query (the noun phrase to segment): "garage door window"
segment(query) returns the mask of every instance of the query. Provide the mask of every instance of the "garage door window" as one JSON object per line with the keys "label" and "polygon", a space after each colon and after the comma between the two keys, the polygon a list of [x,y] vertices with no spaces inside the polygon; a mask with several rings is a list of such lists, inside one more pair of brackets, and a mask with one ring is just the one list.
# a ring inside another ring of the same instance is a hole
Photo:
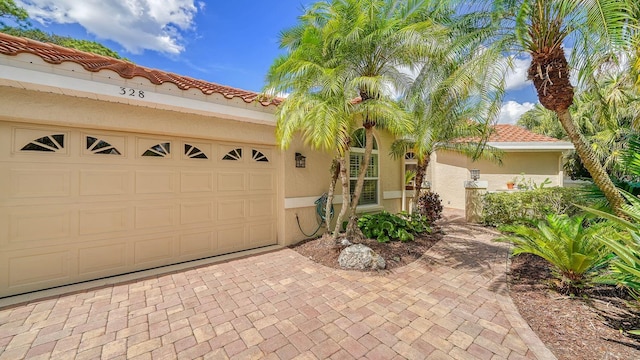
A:
{"label": "garage door window", "polygon": [[223,157],[223,160],[237,161],[241,159],[242,159],[242,148],[238,148],[230,151]]}
{"label": "garage door window", "polygon": [[164,142],[166,143],[160,143],[155,145],[151,147],[142,154],[142,156],[153,157],[167,157],[170,153],[170,145],[172,145],[168,142]]}
{"label": "garage door window", "polygon": [[20,149],[23,151],[32,151],[53,152],[57,152],[64,149],[64,142],[65,138],[64,134],[54,134],[35,139]]}
{"label": "garage door window", "polygon": [[261,152],[257,150],[253,149],[252,150],[252,157],[254,161],[261,162],[269,162],[268,158]]}
{"label": "garage door window", "polygon": [[[378,168],[378,147],[375,138],[373,140],[373,150],[368,164],[363,187],[358,205],[374,205],[378,204],[379,171]],[[365,129],[358,129],[352,137],[352,144],[354,145],[350,150],[349,162],[350,192],[353,195],[356,185],[358,174],[363,165],[365,146]]]}
{"label": "garage door window", "polygon": [[95,154],[117,155],[121,155],[121,152],[108,142],[107,141],[90,136],[86,136],[86,148],[90,153]]}
{"label": "garage door window", "polygon": [[185,143],[184,146],[185,155],[189,158],[194,159],[208,159],[207,155],[198,148],[197,147],[190,144]]}

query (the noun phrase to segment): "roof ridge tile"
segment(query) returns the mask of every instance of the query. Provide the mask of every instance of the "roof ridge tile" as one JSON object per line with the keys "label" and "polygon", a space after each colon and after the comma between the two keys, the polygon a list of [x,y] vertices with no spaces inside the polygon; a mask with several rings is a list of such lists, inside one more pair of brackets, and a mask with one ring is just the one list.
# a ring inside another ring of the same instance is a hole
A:
{"label": "roof ridge tile", "polygon": [[182,90],[194,88],[199,90],[206,95],[217,93],[228,99],[238,97],[247,103],[255,102],[265,106],[280,104],[283,99],[276,98],[265,101],[259,93],[209,82],[160,70],[138,65],[121,59],[117,59],[102,55],[90,53],[53,44],[26,38],[14,36],[0,32],[0,54],[15,56],[21,53],[30,53],[38,56],[44,61],[51,64],[61,64],[66,61],[77,63],[89,72],[98,72],[102,70],[110,70],[115,72],[124,79],[131,79],[136,76],[145,78],[155,85],[160,85],[166,82],[172,83]]}

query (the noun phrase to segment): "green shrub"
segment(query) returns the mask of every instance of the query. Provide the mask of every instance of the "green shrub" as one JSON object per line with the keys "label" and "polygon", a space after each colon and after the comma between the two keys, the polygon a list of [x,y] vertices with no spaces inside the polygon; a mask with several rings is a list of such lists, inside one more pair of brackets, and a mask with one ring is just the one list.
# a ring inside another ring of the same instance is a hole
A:
{"label": "green shrub", "polygon": [[606,223],[595,223],[590,226],[584,226],[584,216],[569,217],[565,215],[550,214],[545,221],[538,221],[535,228],[523,225],[510,225],[501,227],[500,230],[508,234],[494,240],[502,242],[510,242],[514,243],[513,254],[517,255],[527,253],[537,255],[549,262],[552,268],[552,272],[559,281],[558,288],[562,290],[579,291],[606,263],[612,253],[598,240],[598,236],[610,230],[610,225]]}
{"label": "green shrub", "polygon": [[443,209],[442,202],[438,194],[432,191],[428,191],[423,193],[418,197],[417,206],[417,212],[421,215],[425,216],[430,223],[432,223],[441,218]]}
{"label": "green shrub", "polygon": [[362,215],[358,220],[358,225],[360,229],[367,238],[373,238],[378,240],[378,242],[388,242],[392,240],[399,240],[403,242],[415,240],[413,235],[428,232],[430,232],[429,222],[424,216],[417,214],[410,215],[404,212],[396,215],[384,211],[379,213]]}
{"label": "green shrub", "polygon": [[[617,256],[611,263],[611,268],[612,272],[601,278],[603,282],[622,286],[628,290],[632,296],[640,300],[640,199],[630,193],[624,192],[623,193],[629,203],[622,208],[623,213],[628,217],[626,219],[594,209],[585,208],[586,211],[609,220],[615,227],[611,225],[610,231],[600,234],[598,238],[609,249]],[[633,333],[640,335],[640,331],[637,330]],[[622,228],[622,232],[617,230]]]}
{"label": "green shrub", "polygon": [[484,224],[492,226],[527,224],[545,219],[548,214],[565,214],[571,216],[579,214],[582,210],[574,205],[589,205],[588,201],[581,196],[582,192],[581,188],[573,188],[553,187],[551,188],[541,188],[524,191],[512,192],[497,192],[484,194],[483,203],[483,220]]}

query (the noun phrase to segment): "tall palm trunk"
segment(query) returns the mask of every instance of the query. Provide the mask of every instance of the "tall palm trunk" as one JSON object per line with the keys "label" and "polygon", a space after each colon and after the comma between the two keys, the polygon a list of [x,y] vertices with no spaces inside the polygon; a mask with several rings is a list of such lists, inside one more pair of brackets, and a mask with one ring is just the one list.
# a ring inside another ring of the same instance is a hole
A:
{"label": "tall palm trunk", "polygon": [[422,185],[423,181],[426,176],[426,170],[428,166],[430,159],[430,154],[426,154],[423,160],[418,159],[416,170],[415,182],[414,189],[414,195],[412,198],[412,207],[413,211],[416,211],[419,197],[422,190]]}
{"label": "tall palm trunk", "polygon": [[563,127],[567,133],[577,152],[584,166],[589,172],[594,182],[601,190],[607,199],[611,207],[617,216],[626,217],[626,215],[621,211],[624,200],[609,176],[604,169],[582,135],[577,129],[569,111],[565,110],[561,112],[556,112]]}
{"label": "tall palm trunk", "polygon": [[349,181],[347,172],[346,159],[344,155],[341,155],[338,159],[339,164],[340,168],[339,172],[341,181],[342,189],[343,202],[339,213],[336,219],[335,228],[333,232],[333,239],[336,240],[340,230],[342,220],[350,206]]}
{"label": "tall palm trunk", "polygon": [[557,114],[560,122],[574,146],[585,167],[589,172],[595,184],[601,189],[608,201],[613,211],[619,216],[625,216],[621,211],[624,200],[582,135],[576,127],[568,109],[573,103],[574,89],[569,80],[569,69],[564,50],[560,47],[554,48],[544,48],[540,51],[531,51],[532,60],[527,77],[533,81],[540,101],[543,106]]}

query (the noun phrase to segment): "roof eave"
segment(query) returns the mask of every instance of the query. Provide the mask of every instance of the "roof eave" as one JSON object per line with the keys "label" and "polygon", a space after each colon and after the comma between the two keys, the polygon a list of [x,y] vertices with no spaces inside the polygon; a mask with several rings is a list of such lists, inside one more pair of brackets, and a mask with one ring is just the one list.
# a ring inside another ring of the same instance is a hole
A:
{"label": "roof eave", "polygon": [[494,147],[501,150],[508,151],[566,151],[575,149],[572,143],[561,141],[556,142],[487,142],[486,144]]}

